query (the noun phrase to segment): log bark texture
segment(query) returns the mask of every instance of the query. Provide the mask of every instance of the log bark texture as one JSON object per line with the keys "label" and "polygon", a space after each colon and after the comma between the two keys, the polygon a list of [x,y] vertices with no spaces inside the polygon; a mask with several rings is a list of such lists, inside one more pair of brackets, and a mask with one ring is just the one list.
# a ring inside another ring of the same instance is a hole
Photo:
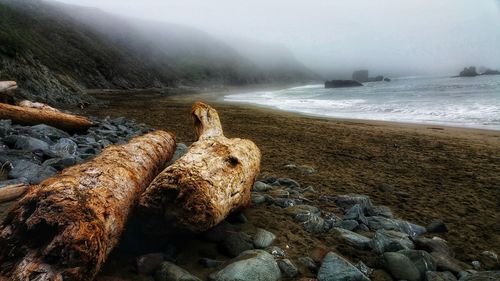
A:
{"label": "log bark texture", "polygon": [[11,185],[0,188],[0,203],[12,201],[18,198],[22,195],[28,190],[29,186],[25,184],[14,184],[16,185]]}
{"label": "log bark texture", "polygon": [[230,139],[224,137],[217,111],[204,103],[196,103],[192,109],[192,115],[198,140],[191,145],[187,153],[160,173],[141,196],[140,204],[142,212],[163,217],[169,223],[173,223],[176,227],[198,232],[204,231],[216,225],[227,217],[229,213],[249,205],[251,197],[251,189],[260,169],[261,152],[252,141],[238,138]]}
{"label": "log bark texture", "polygon": [[144,190],[172,156],[175,149],[174,136],[161,130],[132,139],[128,144],[107,147],[100,155],[88,162],[65,169],[57,176],[43,181],[40,185],[31,187],[25,196],[18,201],[0,226],[0,275],[8,276],[12,280],[18,281],[37,280],[76,280],[92,280],[104,263],[109,253],[117,243],[131,210]]}
{"label": "log bark texture", "polygon": [[93,124],[90,120],[81,116],[72,115],[61,112],[39,108],[23,107],[0,103],[0,119],[10,119],[15,123],[26,125],[46,124],[69,132],[75,132],[86,131]]}

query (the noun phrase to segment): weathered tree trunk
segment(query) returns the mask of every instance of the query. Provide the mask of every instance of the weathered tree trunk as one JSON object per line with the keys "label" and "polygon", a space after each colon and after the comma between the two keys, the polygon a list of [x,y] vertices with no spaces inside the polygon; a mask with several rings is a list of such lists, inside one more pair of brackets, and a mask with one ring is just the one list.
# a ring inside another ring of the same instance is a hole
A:
{"label": "weathered tree trunk", "polygon": [[202,103],[197,103],[193,106],[192,115],[198,141],[192,144],[187,153],[158,175],[146,190],[141,197],[140,204],[143,212],[160,215],[176,226],[198,232],[206,230],[221,222],[231,212],[247,206],[250,202],[251,189],[256,176],[259,172],[261,155],[257,146],[251,140],[237,139],[229,139],[224,136],[217,111],[209,106]]}
{"label": "weathered tree trunk", "polygon": [[26,125],[46,124],[69,132],[77,132],[86,130],[93,124],[90,120],[81,116],[72,115],[61,112],[40,108],[23,107],[0,103],[0,119],[10,119],[15,123]]}
{"label": "weathered tree trunk", "polygon": [[43,181],[40,185],[31,187],[24,197],[20,199],[0,226],[0,275],[10,276],[10,280],[22,281],[29,280],[77,280],[92,280],[103,264],[110,252],[117,243],[130,212],[140,195],[152,180],[157,175],[172,156],[175,149],[174,136],[161,130],[132,139],[128,144],[117,146],[109,146],[98,156],[91,161],[65,169],[61,174]]}
{"label": "weathered tree trunk", "polygon": [[7,202],[11,201],[19,197],[25,193],[28,189],[29,186],[25,184],[13,184],[15,185],[11,185],[0,188],[0,203]]}

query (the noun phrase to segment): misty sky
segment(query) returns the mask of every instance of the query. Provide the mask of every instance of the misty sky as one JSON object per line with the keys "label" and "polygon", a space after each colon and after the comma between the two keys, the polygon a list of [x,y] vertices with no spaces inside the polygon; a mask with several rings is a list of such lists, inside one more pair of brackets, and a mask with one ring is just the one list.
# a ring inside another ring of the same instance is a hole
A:
{"label": "misty sky", "polygon": [[337,0],[254,0],[140,0],[58,0],[68,3],[97,7],[109,12],[141,18],[189,25],[208,32],[220,38],[231,37],[283,44],[289,48],[301,62],[317,71],[328,72],[351,71],[362,67],[381,74],[447,74],[456,73],[464,66],[473,65],[500,68],[500,0]]}

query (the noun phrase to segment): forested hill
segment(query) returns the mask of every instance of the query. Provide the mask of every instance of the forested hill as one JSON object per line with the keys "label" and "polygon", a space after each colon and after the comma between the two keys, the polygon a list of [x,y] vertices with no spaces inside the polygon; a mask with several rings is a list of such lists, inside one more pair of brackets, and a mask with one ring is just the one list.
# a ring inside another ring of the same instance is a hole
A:
{"label": "forested hill", "polygon": [[[20,94],[27,98],[57,104],[61,103],[72,104],[91,98],[84,94],[85,89],[105,88],[116,89],[159,88],[183,85],[238,85],[280,82],[292,82],[307,81],[316,78],[315,74],[296,61],[292,54],[280,59],[271,66],[260,63],[259,58],[250,57],[221,41],[201,31],[186,26],[129,19],[114,15],[95,9],[37,0],[0,0],[0,80],[12,79],[18,81],[22,89]],[[274,56],[270,47],[266,56]]]}

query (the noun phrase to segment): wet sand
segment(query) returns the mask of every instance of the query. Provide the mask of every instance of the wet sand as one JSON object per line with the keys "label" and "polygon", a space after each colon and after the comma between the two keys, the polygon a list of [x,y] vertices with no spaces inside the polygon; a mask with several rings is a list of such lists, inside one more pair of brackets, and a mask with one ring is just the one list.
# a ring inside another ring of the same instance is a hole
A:
{"label": "wet sand", "polygon": [[[335,211],[334,206],[326,206],[317,198],[321,195],[356,193],[369,195],[376,204],[389,206],[396,216],[426,226],[432,219],[443,219],[450,232],[439,236],[449,241],[459,260],[472,261],[484,250],[500,251],[500,132],[475,129],[466,129],[438,126],[350,120],[341,120],[311,117],[250,106],[221,103],[210,94],[166,97],[161,96],[105,94],[97,96],[110,102],[106,109],[87,109],[87,113],[102,116],[125,116],[158,128],[175,132],[179,142],[191,143],[194,137],[189,113],[193,100],[204,100],[209,102],[218,109],[226,136],[248,138],[256,142],[262,152],[262,174],[293,178],[306,186],[311,184],[317,192],[311,199],[325,210]],[[267,228],[278,233],[278,244],[289,246],[291,252],[308,254],[315,246],[336,247],[330,235],[311,236],[286,216],[266,207],[247,209],[246,214],[254,226]],[[284,168],[289,163],[312,166],[317,172],[311,175],[305,175],[299,171]]]}

